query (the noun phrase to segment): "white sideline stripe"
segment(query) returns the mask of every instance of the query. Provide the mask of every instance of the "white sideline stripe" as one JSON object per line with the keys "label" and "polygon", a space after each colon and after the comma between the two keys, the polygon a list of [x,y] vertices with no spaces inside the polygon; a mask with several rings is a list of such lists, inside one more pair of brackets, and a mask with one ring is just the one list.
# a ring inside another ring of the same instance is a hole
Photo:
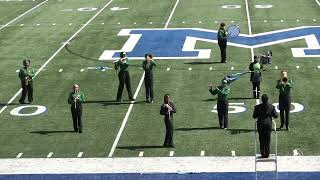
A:
{"label": "white sideline stripe", "polygon": [[140,153],[139,151],[139,157],[143,157],[144,153],[142,150]]}
{"label": "white sideline stripe", "polygon": [[[51,62],[51,61],[65,46],[67,44],[78,34],[92,21],[107,7],[109,6],[109,4],[114,0],[111,0],[102,8],[90,19],[75,33],[55,52],[39,69],[40,70],[36,71],[34,78],[40,73],[49,62]],[[15,98],[21,93],[22,89],[21,87],[20,89],[9,101],[0,111],[0,114],[7,108],[10,103],[12,103]],[[46,2],[48,0],[44,1]]]}
{"label": "white sideline stripe", "polygon": [[[56,174],[103,173],[172,173],[223,172],[255,172],[254,170],[255,156],[215,157],[201,157],[152,157],[110,158],[23,158],[19,159],[15,158],[11,159],[1,159],[0,164],[0,174]],[[320,156],[278,156],[278,168],[279,172],[319,172],[320,168]],[[274,171],[274,166],[269,168]]]}
{"label": "white sideline stripe", "polygon": [[[116,147],[123,131],[125,127],[126,123],[131,112],[134,104],[134,101],[131,101],[131,103],[126,114],[121,126],[117,135],[110,151],[108,157],[112,157],[114,153]],[[134,95],[134,98],[135,100],[141,88],[142,84],[144,80],[145,74],[145,72],[143,72],[143,74],[141,78],[137,88]],[[175,10],[179,2],[179,0],[177,0],[175,5],[164,27],[165,30],[167,28]]]}
{"label": "white sideline stripe", "polygon": [[201,151],[200,156],[205,156],[205,151]]}
{"label": "white sideline stripe", "polygon": [[174,153],[174,151],[170,151],[169,156],[172,157],[173,157]]}
{"label": "white sideline stripe", "polygon": [[79,158],[81,158],[83,154],[83,152],[79,152],[77,156]]}
{"label": "white sideline stripe", "polygon": [[49,1],[47,0],[44,1],[32,8],[20,15],[6,24],[4,26],[0,27],[0,30],[8,26],[12,23],[24,16],[35,9],[47,2]]}
{"label": "white sideline stripe", "polygon": [[317,0],[315,0],[319,6],[320,6],[320,2]]}
{"label": "white sideline stripe", "polygon": [[[249,35],[252,35],[251,21],[250,17],[249,10],[248,0],[245,0],[246,8],[247,15],[248,27],[249,31]],[[250,48],[251,54],[251,58],[253,63],[254,54],[254,51],[252,47]]]}
{"label": "white sideline stripe", "polygon": [[18,158],[22,158],[20,157],[24,154],[22,153],[17,153],[19,154],[15,157]]}
{"label": "white sideline stripe", "polygon": [[50,152],[47,156],[47,158],[51,158],[53,154],[53,152]]}

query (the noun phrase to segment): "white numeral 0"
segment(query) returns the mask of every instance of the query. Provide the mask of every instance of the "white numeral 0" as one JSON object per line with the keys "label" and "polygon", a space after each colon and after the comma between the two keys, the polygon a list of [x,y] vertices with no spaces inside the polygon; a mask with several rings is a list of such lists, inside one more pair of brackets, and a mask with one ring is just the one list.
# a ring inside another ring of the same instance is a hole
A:
{"label": "white numeral 0", "polygon": [[[242,106],[244,106],[244,103],[229,103],[229,109],[228,113],[241,113],[246,111],[246,108]],[[217,106],[216,104],[213,108],[213,110],[211,110],[212,112],[217,113]]]}
{"label": "white numeral 0", "polygon": [[[10,114],[14,116],[31,116],[38,115],[44,113],[47,109],[46,107],[38,105],[28,105],[24,106],[20,106],[15,108],[10,111]],[[21,113],[21,109],[22,110],[26,108],[37,108],[36,111],[35,111],[31,113],[24,113],[26,114]]]}
{"label": "white numeral 0", "polygon": [[[302,112],[304,110],[304,106],[302,104],[296,103],[291,103],[291,104],[294,108],[289,112],[291,113]],[[274,103],[272,104],[276,107],[276,111],[279,112],[280,112],[279,107],[278,108],[279,103]]]}

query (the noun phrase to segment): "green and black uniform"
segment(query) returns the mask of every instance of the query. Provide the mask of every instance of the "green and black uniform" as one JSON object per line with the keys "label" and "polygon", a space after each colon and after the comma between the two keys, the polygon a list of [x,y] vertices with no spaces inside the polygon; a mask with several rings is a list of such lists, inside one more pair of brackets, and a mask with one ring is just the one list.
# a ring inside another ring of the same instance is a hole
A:
{"label": "green and black uniform", "polygon": [[28,69],[25,67],[24,67],[20,69],[19,73],[19,77],[21,81],[22,93],[21,97],[19,101],[20,103],[24,103],[26,95],[28,94],[28,99],[29,103],[32,103],[33,99],[33,82],[32,80],[35,74],[34,69],[30,67]]}
{"label": "green and black uniform", "polygon": [[224,86],[226,87],[220,86],[213,90],[212,88],[210,89],[209,90],[212,95],[214,95],[218,94],[218,98],[217,107],[219,122],[220,128],[228,128],[228,96],[230,92],[230,88],[226,85]]}
{"label": "green and black uniform", "polygon": [[284,128],[283,127],[285,123],[286,126],[287,131],[289,127],[289,117],[291,106],[291,89],[293,88],[293,84],[294,85],[292,80],[288,80],[288,83],[286,84],[282,83],[281,80],[278,80],[277,83],[276,88],[279,89],[279,108],[280,112],[281,124],[280,128]]}
{"label": "green and black uniform", "polygon": [[71,111],[73,122],[74,131],[77,132],[82,133],[83,126],[82,125],[82,102],[86,101],[85,100],[84,93],[81,91],[74,91],[70,93],[68,98],[68,102],[71,106]]}
{"label": "green and black uniform", "polygon": [[262,80],[262,76],[261,69],[263,69],[263,66],[258,62],[253,62],[249,65],[249,69],[251,72],[250,81],[252,82],[253,90],[253,97],[257,99],[259,99],[260,95],[260,84]]}
{"label": "green and black uniform", "polygon": [[157,65],[156,64],[153,60],[147,61],[149,60],[144,60],[146,61],[143,61],[142,65],[145,72],[145,76],[144,78],[145,84],[146,98],[147,102],[152,102],[154,100],[153,87],[153,67]]}
{"label": "green and black uniform", "polygon": [[133,97],[131,89],[130,76],[128,71],[129,67],[128,59],[126,57],[123,61],[120,60],[115,63],[115,68],[116,70],[120,69],[118,74],[119,82],[118,90],[117,95],[117,101],[121,101],[122,94],[124,86],[125,84],[128,92],[128,95],[130,100],[133,100]]}
{"label": "green and black uniform", "polygon": [[220,28],[217,35],[218,42],[221,54],[221,63],[225,63],[226,61],[226,56],[227,40],[227,34],[225,29],[224,28]]}
{"label": "green and black uniform", "polygon": [[176,109],[173,103],[172,102],[168,102],[168,104],[172,110],[170,112],[166,104],[162,104],[160,110],[160,114],[163,115],[164,115],[164,119],[166,130],[164,145],[165,146],[174,147],[173,138],[173,113],[176,113]]}

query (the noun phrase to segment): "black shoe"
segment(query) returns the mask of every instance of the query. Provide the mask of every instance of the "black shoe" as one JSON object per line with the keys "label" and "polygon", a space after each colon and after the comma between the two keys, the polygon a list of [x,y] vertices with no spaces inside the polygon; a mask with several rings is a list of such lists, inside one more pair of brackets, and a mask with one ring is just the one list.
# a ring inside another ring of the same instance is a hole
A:
{"label": "black shoe", "polygon": [[82,130],[80,130],[77,132],[82,133]]}
{"label": "black shoe", "polygon": [[284,127],[280,127],[275,130],[279,131],[282,131],[282,128]]}
{"label": "black shoe", "polygon": [[122,102],[122,100],[121,99],[117,99],[116,102]]}
{"label": "black shoe", "polygon": [[164,147],[168,147],[169,145],[166,143],[163,144]]}
{"label": "black shoe", "polygon": [[286,127],[286,131],[290,131],[290,128],[288,127]]}
{"label": "black shoe", "polygon": [[148,103],[152,102],[151,101],[147,99],[146,102]]}
{"label": "black shoe", "polygon": [[29,101],[29,104],[32,104],[33,101]]}
{"label": "black shoe", "polygon": [[172,144],[171,145],[167,145],[169,146],[167,147],[174,148],[176,147]]}
{"label": "black shoe", "polygon": [[133,98],[129,98],[129,100],[134,101],[136,100]]}
{"label": "black shoe", "polygon": [[27,104],[23,101],[19,101],[20,104]]}

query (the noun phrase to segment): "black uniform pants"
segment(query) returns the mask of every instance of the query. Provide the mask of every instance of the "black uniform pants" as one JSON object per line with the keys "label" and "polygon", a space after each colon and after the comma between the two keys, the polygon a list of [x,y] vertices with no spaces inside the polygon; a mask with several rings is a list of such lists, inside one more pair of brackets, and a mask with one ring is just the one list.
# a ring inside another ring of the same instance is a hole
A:
{"label": "black uniform pants", "polygon": [[31,103],[33,100],[33,84],[32,80],[28,82],[28,85],[26,85],[25,81],[21,81],[22,93],[21,97],[19,101],[20,102],[24,102],[27,94],[28,96],[28,101]]}
{"label": "black uniform pants", "polygon": [[281,124],[280,128],[281,128],[285,125],[288,130],[289,124],[289,117],[291,106],[291,99],[290,95],[279,95],[279,106],[280,114]]}
{"label": "black uniform pants", "polygon": [[228,128],[228,101],[218,101],[217,106],[218,115],[220,128]]}
{"label": "black uniform pants", "polygon": [[130,76],[128,71],[119,71],[118,75],[119,81],[119,83],[117,95],[117,100],[121,100],[122,95],[124,86],[125,84],[128,92],[129,99],[133,99],[132,93],[131,89]]}
{"label": "black uniform pants", "polygon": [[82,108],[80,104],[77,104],[77,105],[76,109],[73,104],[71,107],[71,111],[73,122],[74,131],[77,132],[82,132]]}
{"label": "black uniform pants", "polygon": [[218,40],[218,42],[221,54],[221,62],[224,62],[222,63],[226,62],[226,56],[227,42],[226,40]]}
{"label": "black uniform pants", "polygon": [[145,84],[146,98],[147,102],[148,100],[152,101],[154,100],[153,89],[153,77],[151,76],[146,76],[144,80],[145,80]]}
{"label": "black uniform pants", "polygon": [[261,156],[264,157],[269,157],[270,151],[271,132],[272,127],[271,126],[263,125],[259,125],[258,123],[258,130],[259,136],[260,148]]}
{"label": "black uniform pants", "polygon": [[173,119],[168,117],[165,117],[164,121],[165,123],[166,131],[164,145],[173,145]]}
{"label": "black uniform pants", "polygon": [[253,94],[254,98],[259,98],[260,96],[260,82],[254,82],[252,81],[253,90]]}

